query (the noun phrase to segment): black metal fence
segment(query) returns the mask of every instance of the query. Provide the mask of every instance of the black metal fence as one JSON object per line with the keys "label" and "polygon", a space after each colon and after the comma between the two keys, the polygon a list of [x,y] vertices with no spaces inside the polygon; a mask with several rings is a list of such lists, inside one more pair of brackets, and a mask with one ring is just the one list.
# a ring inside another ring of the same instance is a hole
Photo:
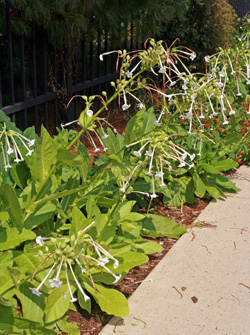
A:
{"label": "black metal fence", "polygon": [[230,3],[235,10],[237,14],[240,18],[244,17],[249,11],[250,14],[250,0],[229,0],[228,2]]}
{"label": "black metal fence", "polygon": [[[117,79],[119,75],[116,71],[116,61],[115,56],[105,57],[103,62],[99,62],[99,54],[108,51],[110,44],[109,39],[87,43],[82,42],[73,59],[67,50],[61,51],[54,50],[47,40],[45,32],[33,24],[31,36],[22,36],[12,33],[11,24],[11,9],[9,4],[7,0],[0,2],[1,9],[5,9],[5,21],[0,28],[1,63],[0,68],[0,107],[22,130],[34,124],[38,133],[41,123],[53,133],[60,123],[77,119],[80,111],[84,108],[84,101],[76,100],[66,108],[67,103],[73,95],[100,94],[103,90],[107,91],[111,80]],[[130,34],[130,41],[125,44],[129,49],[133,49],[133,38]]]}

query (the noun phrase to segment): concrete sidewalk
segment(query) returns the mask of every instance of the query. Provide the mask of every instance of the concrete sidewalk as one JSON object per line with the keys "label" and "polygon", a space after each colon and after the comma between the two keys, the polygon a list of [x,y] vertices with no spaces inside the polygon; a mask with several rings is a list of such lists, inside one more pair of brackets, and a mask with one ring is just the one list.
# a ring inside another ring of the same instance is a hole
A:
{"label": "concrete sidewalk", "polygon": [[153,282],[143,282],[129,300],[130,316],[122,318],[115,317],[103,329],[99,335],[111,335],[115,334],[133,335],[250,335],[250,167],[242,166],[233,177],[232,180],[242,191],[237,194],[229,194],[226,200],[218,200],[209,204],[195,222],[204,222],[210,224],[210,227],[193,228],[179,240],[149,275],[146,279],[153,279]]}

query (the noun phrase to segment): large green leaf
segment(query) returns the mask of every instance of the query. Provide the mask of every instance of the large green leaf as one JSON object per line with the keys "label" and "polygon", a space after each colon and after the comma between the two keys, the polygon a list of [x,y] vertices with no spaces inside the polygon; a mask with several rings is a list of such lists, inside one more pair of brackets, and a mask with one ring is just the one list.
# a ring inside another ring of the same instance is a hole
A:
{"label": "large green leaf", "polygon": [[37,146],[36,157],[36,161],[37,177],[39,182],[43,181],[50,171],[52,165],[56,163],[56,155],[57,151],[54,143],[51,137],[45,128],[42,125],[41,132],[41,136],[38,142]]}
{"label": "large green leaf", "polygon": [[25,162],[22,162],[18,164],[14,165],[10,172],[13,180],[22,190],[27,186],[27,181],[30,177],[30,173]]}
{"label": "large green leaf", "polygon": [[238,164],[237,162],[232,160],[233,159],[224,159],[220,160],[213,160],[211,163],[214,167],[220,171],[227,171],[234,168],[237,168]]}
{"label": "large green leaf", "polygon": [[45,305],[45,298],[43,294],[39,297],[33,294],[28,283],[23,283],[16,292],[16,294],[21,303],[22,307],[22,313],[24,318],[34,322],[42,322],[43,320]]}
{"label": "large green leaf", "polygon": [[141,235],[145,236],[149,236],[153,238],[161,237],[165,236],[171,238],[177,238],[177,239],[183,234],[186,232],[186,229],[182,226],[178,224],[174,221],[165,217],[153,214],[145,214],[146,218],[142,221],[143,225],[142,227],[142,231]]}
{"label": "large green leaf", "polygon": [[62,148],[59,148],[57,154],[57,158],[58,162],[59,162],[72,167],[76,167],[80,166],[84,164],[84,160],[82,156],[74,154],[70,151],[66,149]]}
{"label": "large green leaf", "polygon": [[68,285],[64,285],[59,288],[53,289],[51,293],[48,297],[46,306],[45,310],[46,322],[49,323],[62,317],[67,311],[69,307],[71,298],[70,295]]}
{"label": "large green leaf", "polygon": [[27,219],[25,219],[21,227],[27,229],[31,230],[41,224],[45,222],[54,214],[56,207],[55,205],[50,202],[48,202],[46,203],[36,207],[35,211],[28,216]]}
{"label": "large green leaf", "polygon": [[145,263],[148,261],[148,257],[146,255],[139,252],[135,252],[131,251],[130,252],[126,252],[121,255],[120,254],[117,258],[119,259],[119,266],[117,270],[116,268],[116,273],[128,272],[131,269],[135,267]]}
{"label": "large green leaf", "polygon": [[218,187],[212,182],[205,180],[204,181],[204,182],[206,186],[206,190],[213,198],[217,199],[221,197],[225,197],[226,198],[225,194],[221,191],[219,187]]}
{"label": "large green leaf", "polygon": [[14,248],[15,247],[28,240],[32,240],[36,238],[36,234],[33,232],[29,230],[22,228],[24,229],[19,229],[15,227],[10,227],[5,230],[6,235],[6,240],[2,242],[0,242],[0,251],[2,251]]}
{"label": "large green leaf", "polygon": [[120,292],[114,289],[109,289],[105,287],[98,283],[95,283],[96,289],[97,289],[97,293],[95,293],[95,291],[90,280],[87,280],[87,278],[85,278],[83,284],[85,288],[94,298],[99,305],[102,310],[103,311],[109,314],[119,316],[127,316],[129,313],[129,308],[128,303],[124,295]]}
{"label": "large green leaf", "polygon": [[152,129],[154,126],[154,121],[156,121],[156,116],[155,118],[154,110],[153,108],[149,108],[144,114],[143,119],[143,124],[142,133],[141,135],[145,134],[152,130]]}
{"label": "large green leaf", "polygon": [[77,233],[85,227],[89,222],[86,218],[85,216],[78,207],[73,207],[71,215],[72,217],[69,234],[69,236],[74,235],[77,237]]}
{"label": "large green leaf", "polygon": [[141,252],[145,254],[149,254],[161,252],[163,249],[163,248],[158,242],[143,240],[144,239],[136,241],[133,243],[133,247],[137,252]]}
{"label": "large green leaf", "polygon": [[207,180],[219,187],[222,191],[223,192],[235,192],[240,191],[240,189],[236,187],[236,185],[230,180],[226,177],[221,175],[209,175]]}
{"label": "large green leaf", "polygon": [[0,271],[6,269],[7,267],[11,267],[13,264],[13,252],[8,250],[9,251],[1,252],[0,253]]}
{"label": "large green leaf", "polygon": [[[61,206],[64,212],[66,213],[69,208],[70,204],[71,206],[77,194],[73,194],[68,196],[63,197],[61,202]],[[79,187],[79,180],[75,177],[71,177],[67,182],[64,190],[71,190]]]}
{"label": "large green leaf", "polygon": [[135,201],[130,201],[126,202],[120,203],[119,204],[114,211],[113,213],[112,211],[112,220],[117,222],[118,221],[123,219],[127,217],[125,216],[128,216],[132,209],[135,204]]}
{"label": "large green leaf", "polygon": [[205,185],[200,177],[197,173],[194,173],[193,176],[193,180],[195,188],[195,191],[198,197],[202,198],[205,194],[206,193],[206,189]]}
{"label": "large green leaf", "polygon": [[19,202],[17,196],[15,192],[9,185],[5,184],[1,186],[0,191],[0,195],[3,201],[3,202],[7,208],[10,217],[12,222],[13,226],[16,227],[20,226],[22,222],[22,213]]}

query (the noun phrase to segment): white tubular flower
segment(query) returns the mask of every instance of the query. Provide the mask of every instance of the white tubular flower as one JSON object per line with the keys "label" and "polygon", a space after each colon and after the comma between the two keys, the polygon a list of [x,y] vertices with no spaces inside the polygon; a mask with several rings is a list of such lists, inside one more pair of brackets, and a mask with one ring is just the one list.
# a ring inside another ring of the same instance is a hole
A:
{"label": "white tubular flower", "polygon": [[49,240],[50,238],[47,237],[46,239],[46,237],[38,236],[36,238],[36,243],[41,246],[42,246],[46,243],[44,243],[45,240]]}
{"label": "white tubular flower", "polygon": [[[128,186],[129,182],[132,177],[132,176],[138,167],[138,165],[136,166],[135,167],[130,174],[125,184],[121,189],[120,187],[120,192],[121,190],[124,194],[126,191],[126,187]],[[115,258],[110,257],[113,259]]]}
{"label": "white tubular flower", "polygon": [[209,56],[205,56],[204,58],[205,62],[209,63]]}
{"label": "white tubular flower", "polygon": [[[107,151],[109,149],[107,148],[106,148],[100,137],[96,131],[93,132],[96,134],[96,135],[98,139],[103,147],[103,151]],[[98,152],[100,150],[99,148]]]}
{"label": "white tubular flower", "polygon": [[163,108],[160,114],[158,119],[155,121],[154,120],[154,124],[157,126],[160,126],[161,125],[160,120],[164,112],[164,108]]}
{"label": "white tubular flower", "polygon": [[100,149],[96,147],[96,145],[93,139],[89,133],[89,135],[90,139],[93,146],[95,150],[93,151],[96,152],[100,151]]}
{"label": "white tubular flower", "polygon": [[160,70],[158,72],[162,74],[162,73],[166,73],[166,68],[164,67],[163,66],[160,56],[158,55],[159,62],[160,66]]}
{"label": "white tubular flower", "polygon": [[194,52],[190,55],[190,59],[193,61],[196,57],[196,53]]}
{"label": "white tubular flower", "polygon": [[66,279],[69,291],[71,298],[70,302],[76,302],[77,300],[78,299],[73,296],[69,281],[68,277],[67,268],[66,266],[65,269]]}
{"label": "white tubular flower", "polygon": [[124,104],[122,106],[122,110],[124,111],[130,108],[130,107],[132,105],[128,104],[127,103],[126,95],[124,89],[123,90]]}
{"label": "white tubular flower", "polygon": [[161,182],[160,187],[166,186],[166,184],[164,182],[164,174],[163,170],[162,159],[160,159],[160,163],[161,171],[160,170],[161,174]]}
{"label": "white tubular flower", "polygon": [[10,146],[10,145],[7,133],[5,133],[6,141],[7,146],[6,144],[6,149],[7,155],[8,155],[12,154],[14,151]]}
{"label": "white tubular flower", "polygon": [[115,281],[114,279],[113,284],[115,284],[120,280],[121,276],[121,274],[117,276],[109,269],[105,266],[105,263],[104,265],[98,264],[99,265],[103,268],[115,278]]}
{"label": "white tubular flower", "polygon": [[99,57],[100,61],[103,61],[103,56],[105,56],[113,53],[117,53],[120,51],[117,50],[113,50],[115,51],[111,51],[100,54]]}
{"label": "white tubular flower", "polygon": [[83,267],[79,260],[76,258],[75,260],[79,267],[80,267],[81,273],[85,273],[86,271],[85,267],[84,269]]}
{"label": "white tubular flower", "polygon": [[88,108],[88,102],[87,104],[87,108],[85,109],[87,109],[86,113],[88,117],[92,117],[93,115],[93,111],[92,110]]}
{"label": "white tubular flower", "polygon": [[135,71],[142,61],[141,61],[137,63],[131,71],[128,70],[126,73],[127,78],[132,78],[133,76],[133,72]]}
{"label": "white tubular flower", "polygon": [[154,146],[152,153],[149,166],[149,171],[146,173],[144,174],[151,176],[152,176],[151,170],[152,168],[152,164],[154,156],[155,147]]}
{"label": "white tubular flower", "polygon": [[200,140],[199,153],[198,152],[197,156],[201,156],[202,143],[202,139]]}
{"label": "white tubular flower", "polygon": [[178,166],[178,168],[181,168],[185,166],[186,164],[187,163],[181,160],[179,161],[180,163]]}
{"label": "white tubular flower", "polygon": [[152,177],[152,187],[153,193],[151,194],[150,195],[151,198],[157,198],[158,197],[156,193],[155,192],[155,186],[154,181],[154,177]]}
{"label": "white tubular flower", "polygon": [[108,262],[109,264],[109,260],[108,257],[102,258],[104,257],[99,257],[99,261],[98,261],[97,265],[102,267],[106,265]]}
{"label": "white tubular flower", "polygon": [[81,286],[74,273],[72,267],[70,263],[69,266],[69,267],[71,271],[73,277],[78,287],[78,288],[82,294],[84,298],[85,302],[91,298],[87,295],[86,295]]}
{"label": "white tubular flower", "polygon": [[133,152],[136,157],[141,157],[142,153],[141,155],[141,152],[149,142],[148,140],[139,150],[140,151],[135,151]]}
{"label": "white tubular flower", "polygon": [[240,91],[239,86],[239,82],[240,81],[236,80],[238,93],[237,92],[236,96],[241,96],[242,94]]}
{"label": "white tubular flower", "polygon": [[49,280],[49,286],[52,288],[57,288],[61,287],[62,283],[63,282],[59,280],[59,277],[61,270],[62,265],[64,261],[63,257],[60,263],[59,268],[58,267],[56,278],[52,279]]}
{"label": "white tubular flower", "polygon": [[52,266],[47,274],[37,288],[35,288],[29,287],[29,288],[32,292],[34,294],[38,296],[42,295],[41,294],[41,292],[39,290],[47,279],[54,268],[56,263],[54,263],[53,266]]}
{"label": "white tubular flower", "polygon": [[[107,251],[100,245],[95,241],[93,240],[91,236],[90,236],[92,243],[99,257],[98,265],[102,266],[102,267],[109,262],[109,259],[111,259],[115,262],[114,265],[114,269],[116,269],[119,265],[119,263],[117,259],[115,258]],[[103,258],[100,252],[106,256],[107,257]]]}
{"label": "white tubular flower", "polygon": [[[9,169],[7,168],[12,168],[11,164],[10,166],[9,158],[7,152],[8,148],[7,147],[7,142],[5,142],[6,150],[6,159],[4,153],[3,151],[3,153],[5,164],[5,170]],[[3,149],[3,146],[2,147]]]}
{"label": "white tubular flower", "polygon": [[212,117],[218,114],[219,113],[216,113],[212,104],[209,94],[207,92],[207,95],[210,105],[212,112]]}

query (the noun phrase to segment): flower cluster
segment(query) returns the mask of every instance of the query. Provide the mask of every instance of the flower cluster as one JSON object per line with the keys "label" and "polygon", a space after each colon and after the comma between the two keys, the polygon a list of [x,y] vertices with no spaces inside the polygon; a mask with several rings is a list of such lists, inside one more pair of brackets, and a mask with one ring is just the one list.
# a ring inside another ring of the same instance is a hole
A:
{"label": "flower cluster", "polygon": [[9,169],[7,168],[12,168],[11,162],[11,158],[12,154],[15,158],[12,160],[17,163],[18,163],[24,160],[23,155],[18,145],[20,145],[21,144],[24,148],[26,152],[26,156],[27,156],[31,155],[34,150],[35,149],[30,149],[34,144],[35,143],[35,139],[30,140],[21,134],[13,130],[8,130],[7,131],[6,126],[5,123],[2,130],[0,133],[0,141],[2,150],[4,165],[5,170]]}
{"label": "flower cluster", "polygon": [[[96,223],[94,221],[82,230],[78,232],[77,237],[73,234],[70,238],[62,237],[58,238],[52,237],[45,237],[37,236],[36,243],[42,247],[45,246],[45,250],[48,254],[45,260],[49,260],[50,256],[54,258],[54,262],[45,276],[37,288],[31,286],[30,289],[34,295],[40,296],[42,292],[40,290],[41,288],[50,276],[53,271],[55,272],[55,277],[48,280],[50,288],[58,288],[62,286],[64,280],[66,280],[71,299],[70,302],[74,302],[78,300],[73,295],[68,273],[69,269],[76,286],[82,294],[85,301],[91,299],[84,291],[79,281],[73,268],[78,266],[81,273],[88,273],[91,278],[91,265],[99,268],[103,273],[103,269],[114,277],[113,285],[121,279],[121,274],[119,275],[114,274],[106,265],[111,261],[113,261],[113,268],[116,269],[119,267],[119,261],[115,258],[102,246],[95,241],[93,239],[89,234],[86,234],[86,230]],[[43,251],[39,249],[39,254],[43,255]],[[39,266],[33,276],[34,277],[39,268],[44,261]],[[92,248],[92,254],[90,251]],[[64,275],[62,269],[64,269]]]}

